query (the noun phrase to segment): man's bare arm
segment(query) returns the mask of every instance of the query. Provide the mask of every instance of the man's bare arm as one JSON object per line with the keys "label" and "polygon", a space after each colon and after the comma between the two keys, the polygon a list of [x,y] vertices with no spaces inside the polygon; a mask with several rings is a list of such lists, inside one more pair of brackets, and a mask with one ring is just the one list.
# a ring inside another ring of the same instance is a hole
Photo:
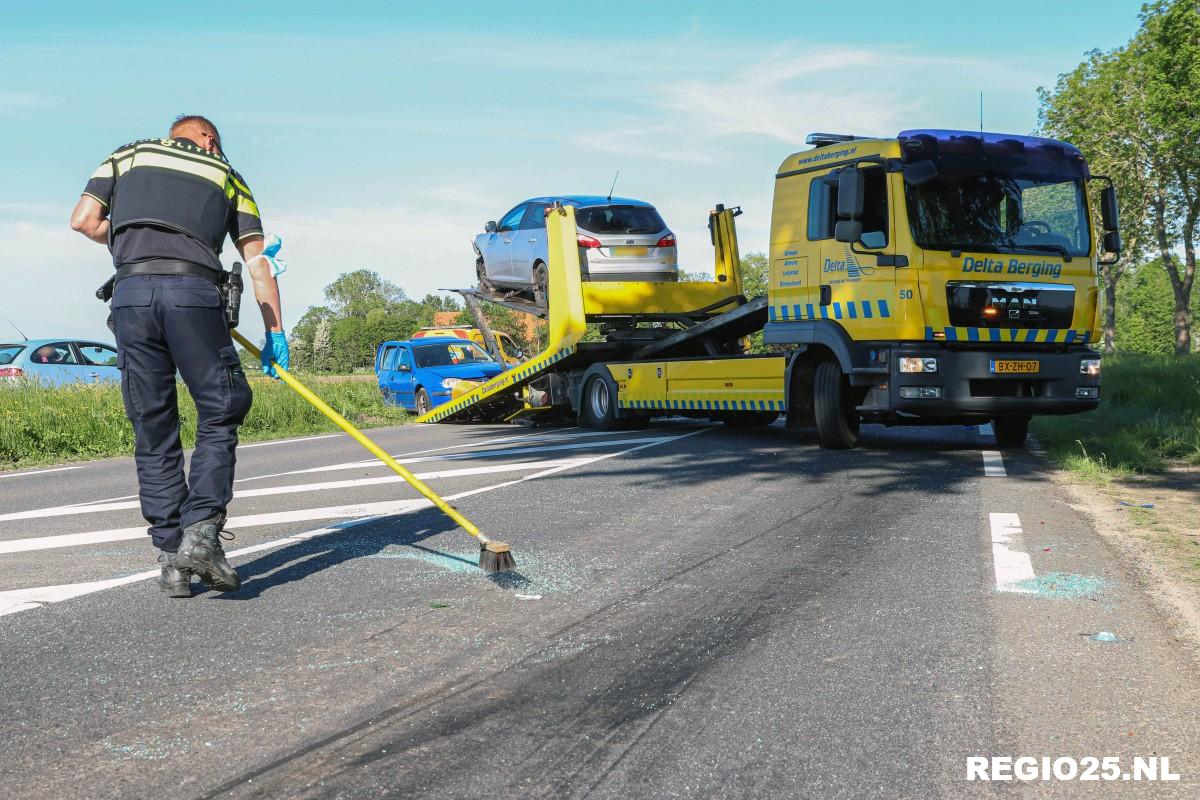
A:
{"label": "man's bare arm", "polygon": [[247,266],[252,281],[255,297],[261,311],[266,331],[282,331],[282,315],[278,284],[266,259],[258,257],[264,249],[264,240],[262,236],[254,236],[237,243],[237,248]]}
{"label": "man's bare arm", "polygon": [[82,195],[76,205],[71,216],[70,225],[72,229],[86,236],[97,243],[106,244],[109,230],[109,221],[107,217],[107,210],[100,202],[90,195]]}

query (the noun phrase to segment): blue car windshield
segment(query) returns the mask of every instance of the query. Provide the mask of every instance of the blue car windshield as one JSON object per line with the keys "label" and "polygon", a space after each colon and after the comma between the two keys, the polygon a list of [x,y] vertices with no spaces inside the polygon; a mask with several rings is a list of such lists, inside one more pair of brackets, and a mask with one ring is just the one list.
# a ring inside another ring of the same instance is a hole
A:
{"label": "blue car windshield", "polygon": [[1091,234],[1083,184],[1088,177],[1086,164],[1074,147],[1048,139],[939,131],[915,131],[900,134],[908,214],[914,241],[923,248],[937,250],[975,250],[997,252],[1044,252],[1051,255],[1086,256],[1090,250]]}
{"label": "blue car windshield", "polygon": [[473,363],[495,363],[493,358],[485,351],[473,343],[465,341],[449,342],[415,346],[414,351],[415,364],[421,368],[448,366]]}
{"label": "blue car windshield", "polygon": [[25,349],[25,345],[7,344],[0,344],[0,365],[11,364],[21,352]]}

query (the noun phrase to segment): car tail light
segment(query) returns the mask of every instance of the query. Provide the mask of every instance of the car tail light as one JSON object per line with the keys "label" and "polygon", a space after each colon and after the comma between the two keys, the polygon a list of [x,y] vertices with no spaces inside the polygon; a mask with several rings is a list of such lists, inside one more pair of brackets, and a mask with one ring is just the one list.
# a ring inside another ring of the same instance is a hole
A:
{"label": "car tail light", "polygon": [[25,376],[24,370],[18,367],[0,367],[0,378],[21,378]]}
{"label": "car tail light", "polygon": [[577,234],[577,241],[579,246],[585,248],[600,248],[602,245],[600,241],[593,237],[582,234]]}
{"label": "car tail light", "polygon": [[676,247],[676,236],[672,233],[663,237],[656,243],[655,247]]}

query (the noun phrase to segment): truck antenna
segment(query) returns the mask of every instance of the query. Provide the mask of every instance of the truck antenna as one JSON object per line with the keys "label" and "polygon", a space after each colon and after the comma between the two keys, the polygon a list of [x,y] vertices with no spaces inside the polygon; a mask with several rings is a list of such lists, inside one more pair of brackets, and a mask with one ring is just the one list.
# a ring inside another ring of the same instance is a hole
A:
{"label": "truck antenna", "polygon": [[609,202],[611,202],[613,192],[618,179],[619,179],[620,172],[618,169],[613,181],[606,199]]}
{"label": "truck antenna", "polygon": [[984,96],[981,90],[979,102],[980,128],[981,134],[984,130]]}
{"label": "truck antenna", "polygon": [[24,341],[29,341],[27,336],[9,319],[9,324],[21,335]]}

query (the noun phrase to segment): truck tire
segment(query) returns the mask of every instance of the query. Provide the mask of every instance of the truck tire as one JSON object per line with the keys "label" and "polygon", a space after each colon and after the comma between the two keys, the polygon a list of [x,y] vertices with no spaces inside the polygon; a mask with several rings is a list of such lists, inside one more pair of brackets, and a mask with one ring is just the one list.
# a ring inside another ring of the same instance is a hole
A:
{"label": "truck tire", "polygon": [[432,407],[428,393],[423,387],[416,390],[415,399],[415,409],[418,416],[422,415],[430,411]]}
{"label": "truck tire", "polygon": [[1007,416],[992,419],[993,429],[997,444],[1000,448],[1011,449],[1023,447],[1026,441],[1030,419],[1030,416]]}
{"label": "truck tire", "polygon": [[615,384],[600,375],[593,375],[585,384],[580,397],[579,424],[583,427],[604,431],[617,429],[617,401]]}
{"label": "truck tire", "polygon": [[825,449],[849,449],[857,446],[860,424],[860,419],[856,410],[849,384],[836,361],[823,361],[816,368],[814,379],[814,413],[819,443]]}

